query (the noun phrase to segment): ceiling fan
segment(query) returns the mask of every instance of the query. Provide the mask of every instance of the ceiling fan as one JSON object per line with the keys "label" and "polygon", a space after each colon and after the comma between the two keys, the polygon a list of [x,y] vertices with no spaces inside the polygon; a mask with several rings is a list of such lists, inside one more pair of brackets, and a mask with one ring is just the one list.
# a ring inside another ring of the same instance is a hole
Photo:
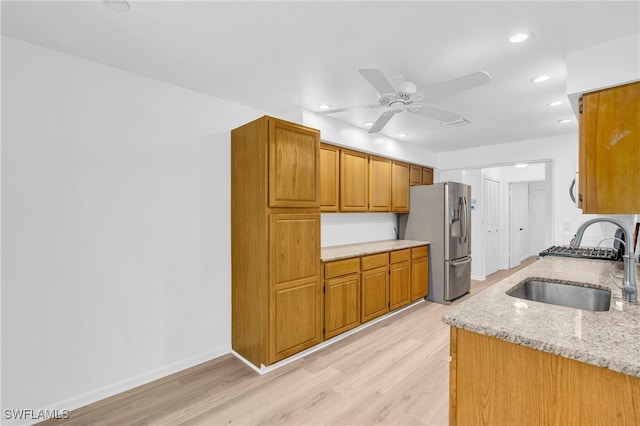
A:
{"label": "ceiling fan", "polygon": [[[379,94],[378,104],[348,107],[328,110],[317,112],[321,114],[331,114],[362,107],[375,108],[387,108],[372,125],[367,133],[375,133],[381,131],[394,115],[403,112],[416,113],[428,117],[446,124],[468,121],[460,114],[427,105],[422,102],[425,98],[423,94],[418,92],[415,84],[402,78],[393,80],[389,80],[381,70],[373,68],[359,69],[360,74],[368,81]],[[491,77],[487,72],[479,71],[433,86],[439,92],[461,90],[468,89],[486,84],[491,81]]]}

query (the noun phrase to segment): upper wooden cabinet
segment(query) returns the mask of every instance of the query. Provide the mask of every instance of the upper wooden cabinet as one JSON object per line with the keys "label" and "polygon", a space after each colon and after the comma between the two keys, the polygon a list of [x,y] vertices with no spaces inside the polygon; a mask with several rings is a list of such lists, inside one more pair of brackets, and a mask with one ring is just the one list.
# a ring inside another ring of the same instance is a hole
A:
{"label": "upper wooden cabinet", "polygon": [[422,167],[414,165],[410,165],[410,173],[409,178],[410,182],[410,186],[422,185],[422,173],[423,175]]}
{"label": "upper wooden cabinet", "polygon": [[392,161],[386,158],[374,156],[369,156],[369,204],[368,211],[389,212],[391,209],[391,167]]}
{"label": "upper wooden cabinet", "polygon": [[320,159],[319,152],[320,136],[319,131],[296,124],[276,119],[268,119],[269,169],[269,207],[318,207],[320,200],[319,183]]}
{"label": "upper wooden cabinet", "polygon": [[320,148],[320,203],[321,211],[326,212],[337,212],[339,209],[339,186],[340,150],[338,147],[321,143]]}
{"label": "upper wooden cabinet", "polygon": [[367,211],[368,205],[368,155],[357,151],[341,149],[340,156],[340,211],[347,212],[362,212]]}
{"label": "upper wooden cabinet", "polygon": [[410,166],[404,163],[393,161],[392,164],[392,202],[391,206],[393,212],[409,212],[409,172]]}
{"label": "upper wooden cabinet", "polygon": [[423,167],[422,170],[422,185],[432,185],[433,183],[433,169],[431,168]]}
{"label": "upper wooden cabinet", "polygon": [[586,94],[580,100],[579,147],[579,205],[585,213],[610,214],[640,214],[640,156],[640,82],[629,84]]}

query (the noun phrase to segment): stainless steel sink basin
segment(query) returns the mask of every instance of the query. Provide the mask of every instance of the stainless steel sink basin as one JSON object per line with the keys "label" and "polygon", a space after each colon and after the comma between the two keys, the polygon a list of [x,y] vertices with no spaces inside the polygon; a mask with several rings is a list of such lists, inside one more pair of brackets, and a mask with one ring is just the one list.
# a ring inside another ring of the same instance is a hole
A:
{"label": "stainless steel sink basin", "polygon": [[527,300],[568,307],[591,311],[608,311],[610,306],[611,292],[604,289],[589,287],[582,283],[561,282],[548,279],[533,278],[529,278],[510,289],[505,293],[511,296]]}

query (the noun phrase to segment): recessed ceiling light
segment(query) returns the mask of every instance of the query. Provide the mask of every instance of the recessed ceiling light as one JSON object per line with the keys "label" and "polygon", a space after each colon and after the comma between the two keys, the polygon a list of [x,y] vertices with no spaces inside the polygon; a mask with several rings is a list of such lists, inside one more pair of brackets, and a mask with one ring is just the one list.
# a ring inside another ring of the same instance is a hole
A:
{"label": "recessed ceiling light", "polygon": [[130,7],[129,3],[125,0],[103,0],[103,4],[110,9],[115,11],[122,12],[129,11]]}
{"label": "recessed ceiling light", "polygon": [[546,75],[542,75],[531,79],[532,82],[537,83],[544,82],[550,79],[550,76]]}
{"label": "recessed ceiling light", "polygon": [[373,126],[374,122],[368,121],[369,122],[365,122],[364,125],[368,127],[369,127]]}
{"label": "recessed ceiling light", "polygon": [[528,165],[528,163],[517,163],[519,164],[515,164],[514,167],[521,169],[526,168]]}
{"label": "recessed ceiling light", "polygon": [[557,106],[563,104],[563,101],[554,101],[547,104],[547,105],[551,107]]}
{"label": "recessed ceiling light", "polygon": [[407,136],[407,134],[405,133],[401,133],[397,136],[403,138]]}
{"label": "recessed ceiling light", "polygon": [[509,40],[512,43],[519,43],[525,41],[529,38],[529,35],[525,33],[519,33],[510,37]]}
{"label": "recessed ceiling light", "polygon": [[327,104],[321,104],[320,106],[319,104],[319,109],[322,110],[327,110],[331,108],[331,105]]}
{"label": "recessed ceiling light", "polygon": [[559,122],[557,123],[561,123],[562,124],[571,122],[571,120],[569,119],[562,119],[557,121]]}

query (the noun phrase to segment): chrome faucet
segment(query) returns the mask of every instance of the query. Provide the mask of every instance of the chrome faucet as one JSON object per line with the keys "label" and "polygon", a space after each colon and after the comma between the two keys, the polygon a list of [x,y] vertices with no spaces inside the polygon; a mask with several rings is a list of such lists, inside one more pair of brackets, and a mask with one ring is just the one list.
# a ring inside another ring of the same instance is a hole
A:
{"label": "chrome faucet", "polygon": [[[634,267],[635,261],[634,249],[630,243],[625,243],[625,254],[623,255],[624,265],[624,276],[622,286],[615,282],[610,274],[610,276],[615,285],[619,287],[623,292],[623,296],[631,302],[637,302],[637,287]],[[594,223],[601,222],[606,222],[611,223],[617,226],[623,231],[626,242],[631,242],[633,235],[630,227],[624,222],[616,218],[608,217],[597,217],[584,222],[578,229],[575,235],[571,241],[570,246],[574,248],[579,247],[581,241],[586,228]]]}

